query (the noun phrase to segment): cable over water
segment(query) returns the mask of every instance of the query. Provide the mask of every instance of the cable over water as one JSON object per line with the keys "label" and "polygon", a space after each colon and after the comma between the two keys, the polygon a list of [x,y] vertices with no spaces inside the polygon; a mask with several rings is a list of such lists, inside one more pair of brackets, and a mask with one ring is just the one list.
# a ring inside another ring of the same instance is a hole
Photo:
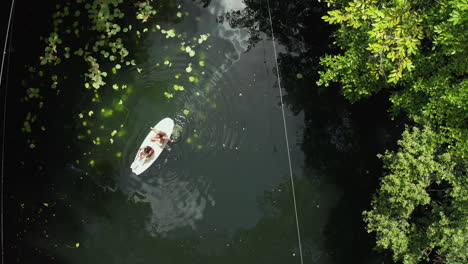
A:
{"label": "cable over water", "polygon": [[[5,136],[6,128],[5,130],[6,122],[6,116],[7,90],[5,86],[4,112],[2,130],[3,128],[2,139],[2,148],[1,183],[1,255],[2,263],[4,263],[4,234],[3,230],[4,218],[4,178],[4,174],[5,140]],[[11,26],[11,22],[14,8],[15,0],[13,0],[11,4],[10,12],[9,17],[6,33],[5,41],[3,50],[1,67],[0,72],[0,86],[1,88],[3,77],[3,73],[5,58],[9,37],[9,33]]]}
{"label": "cable over water", "polygon": [[295,189],[293,177],[291,161],[290,154],[288,136],[284,108],[283,97],[280,78],[279,71],[277,53],[276,49],[275,38],[272,23],[271,13],[269,0],[267,0],[267,4],[269,17],[270,26],[271,30],[273,45],[275,60],[277,70],[277,74],[278,84],[280,96],[281,106],[283,121],[285,136],[289,166],[291,184],[292,190],[295,216],[297,233],[300,257],[301,264],[303,264],[303,258],[301,240],[298,216],[297,206],[295,194]]}

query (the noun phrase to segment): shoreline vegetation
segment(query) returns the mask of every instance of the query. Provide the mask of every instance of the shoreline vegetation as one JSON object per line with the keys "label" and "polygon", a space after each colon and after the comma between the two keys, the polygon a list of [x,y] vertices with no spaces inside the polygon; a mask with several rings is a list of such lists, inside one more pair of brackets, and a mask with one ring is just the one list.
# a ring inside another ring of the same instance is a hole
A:
{"label": "shoreline vegetation", "polygon": [[372,200],[370,210],[364,211],[363,216],[368,231],[376,235],[377,248],[392,251],[394,260],[406,263],[466,263],[468,254],[468,174],[468,89],[466,77],[468,73],[467,50],[468,1],[433,1],[403,0],[393,1],[377,1],[355,0],[345,1],[325,0],[330,10],[323,20],[339,27],[335,33],[335,45],[341,48],[339,54],[323,56],[320,63],[323,67],[317,84],[325,87],[337,82],[342,88],[343,95],[352,103],[389,89],[392,105],[388,112],[393,116],[400,114],[408,115],[409,121],[398,143],[399,149],[377,155],[383,160],[385,173],[381,179],[381,183]]}

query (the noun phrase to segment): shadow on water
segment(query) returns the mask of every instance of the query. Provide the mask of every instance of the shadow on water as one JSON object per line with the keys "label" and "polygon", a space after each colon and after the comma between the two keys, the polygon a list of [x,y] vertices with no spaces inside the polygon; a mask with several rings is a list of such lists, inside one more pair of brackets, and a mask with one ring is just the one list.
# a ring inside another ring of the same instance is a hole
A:
{"label": "shadow on water", "polygon": [[[5,137],[5,151],[3,173],[4,193],[2,193],[4,201],[4,223],[3,227],[5,263],[16,263],[49,262],[51,254],[42,250],[39,236],[44,237],[44,229],[49,226],[45,221],[51,214],[44,209],[43,202],[53,200],[55,187],[50,180],[50,169],[43,166],[45,157],[32,153],[25,143],[26,137],[20,132],[23,125],[24,118],[31,109],[21,104],[20,100],[24,95],[24,89],[20,84],[27,70],[25,66],[33,63],[42,51],[40,45],[30,45],[38,42],[40,36],[46,34],[52,23],[47,17],[53,11],[54,3],[50,2],[45,3],[35,2],[28,3],[16,0],[10,34],[10,44],[7,51],[1,90],[2,116],[3,122],[3,104],[7,91],[5,128],[3,132]],[[9,15],[5,12],[10,10],[10,1],[5,1],[2,5],[2,24],[2,33]],[[49,148],[52,152],[58,150],[62,140],[58,139],[50,142]],[[58,151],[59,155],[51,162],[57,164],[63,161]]]}
{"label": "shadow on water", "polygon": [[[396,140],[402,129],[398,124],[402,124],[400,116],[396,121],[390,120],[387,110],[391,104],[387,101],[388,96],[381,94],[352,105],[343,98],[338,86],[319,87],[314,83],[318,80],[319,58],[327,53],[337,53],[330,44],[334,39],[330,36],[335,28],[325,24],[321,19],[327,10],[324,4],[313,2],[281,1],[270,1],[274,35],[281,50],[278,60],[282,86],[287,92],[284,98],[286,105],[296,114],[303,113],[305,125],[302,146],[306,160],[302,178],[296,180],[298,202],[306,263],[393,263],[388,254],[379,254],[372,251],[375,241],[373,237],[366,232],[362,217],[362,211],[369,208],[371,196],[377,185],[377,180],[382,174],[381,161],[376,157],[376,153],[383,153],[385,149],[394,148]],[[242,11],[229,12],[226,17],[228,22],[233,26],[249,29],[253,37],[249,40],[249,46],[253,47],[262,41],[259,32],[263,32],[271,36],[270,24],[266,1],[245,1],[247,8]],[[320,244],[319,239],[324,239],[323,255],[313,255],[313,244]],[[327,219],[323,227],[316,221],[318,213]],[[310,193],[315,191],[319,192],[315,196]],[[324,206],[329,209],[321,210]],[[334,186],[330,190],[327,186]]]}
{"label": "shadow on water", "polygon": [[[272,44],[265,36],[271,34],[265,1],[245,1],[246,9],[221,16],[219,7],[207,0],[193,1],[206,7],[203,11],[191,10],[192,16],[210,12],[209,18],[220,23],[221,39],[212,50],[204,52],[206,57],[205,73],[193,71],[199,82],[191,85],[185,73],[183,85],[195,87],[169,104],[156,88],[170,88],[176,72],[184,72],[187,66],[183,58],[173,57],[172,70],[154,65],[158,62],[164,64],[165,56],[181,47],[168,45],[167,50],[151,53],[148,46],[159,46],[158,40],[149,38],[139,42],[137,54],[146,70],[140,75],[131,72],[121,77],[144,91],[130,100],[127,115],[129,134],[119,144],[125,150],[121,160],[105,155],[116,150],[111,148],[96,151],[101,157],[92,169],[84,169],[72,162],[92,147],[75,142],[77,122],[69,119],[76,111],[76,89],[65,90],[61,98],[69,99],[53,101],[43,110],[50,113],[45,122],[50,125],[42,141],[49,143],[32,151],[22,148],[24,137],[16,135],[28,110],[16,101],[25,94],[17,86],[10,85],[11,108],[15,109],[8,122],[8,158],[6,163],[8,228],[7,263],[30,263],[40,260],[63,263],[159,263],[291,263],[299,259],[288,173],[283,173],[278,154],[284,152],[279,143],[262,142],[279,138],[275,119],[271,117],[256,119],[249,113],[279,115],[279,106],[270,106],[271,92],[240,90],[263,79],[273,78],[271,54],[264,56],[264,68],[247,78],[241,69],[233,69],[238,75],[221,77],[242,56],[252,59],[258,59],[246,51]],[[342,98],[337,87],[316,87],[319,56],[333,51],[329,46],[332,29],[324,25],[320,18],[325,11],[324,6],[309,2],[271,0],[274,32],[280,46],[279,69],[283,86],[287,92],[284,98],[289,110],[304,119],[304,131],[291,131],[298,139],[305,161],[304,167],[294,169],[296,176],[296,190],[306,263],[390,263],[386,257],[372,252],[373,239],[365,232],[360,213],[368,207],[371,194],[381,173],[381,164],[374,155],[391,146],[400,129],[385,115],[388,104],[381,95],[352,106]],[[150,102],[161,107],[160,117],[171,115],[181,127],[177,137],[181,139],[161,156],[161,163],[138,178],[131,174],[128,166],[135,153],[135,147],[157,117],[148,115]],[[43,24],[44,32],[34,32],[34,24],[23,24],[15,35],[14,50],[29,51],[14,56],[11,83],[20,83],[23,64],[31,64],[31,54],[40,54],[39,45],[29,46],[51,26]],[[46,17],[53,8],[37,2],[24,7],[19,3],[17,21],[49,21]],[[213,227],[209,225],[194,228],[204,213],[217,221],[234,227]],[[241,158],[245,164],[259,163],[262,170],[238,172]],[[246,28],[251,37],[246,40],[245,33],[228,28],[222,21],[234,27]],[[216,203],[225,203],[223,210],[214,211],[214,193],[218,195]],[[251,140],[246,136],[245,127],[256,129]],[[257,204],[251,205],[249,200],[259,189]],[[219,173],[208,179],[207,163],[211,170]],[[195,26],[186,21],[177,26],[190,28]],[[252,109],[243,93],[250,94]],[[182,115],[182,109],[190,110],[193,115]],[[247,206],[260,208],[261,214],[254,210]],[[272,48],[263,48],[265,52],[271,53]],[[235,88],[221,90],[230,85]],[[277,87],[267,84],[268,89]],[[201,132],[200,127],[209,127]]]}
{"label": "shadow on water", "polygon": [[[141,233],[151,212],[150,204],[130,201],[124,192],[115,189],[115,165],[112,160],[105,158],[97,162],[94,172],[82,171],[73,161],[80,159],[86,146],[76,142],[77,125],[72,117],[85,99],[80,89],[64,88],[59,96],[55,95],[56,91],[46,88],[42,94],[47,102],[41,110],[46,113],[41,121],[46,127],[47,133],[35,135],[40,144],[32,150],[25,144],[27,135],[20,133],[27,112],[35,111],[36,107],[21,103],[25,93],[23,89],[29,85],[46,86],[44,83],[24,83],[28,76],[26,65],[36,65],[43,48],[39,40],[40,36],[47,35],[52,27],[50,17],[55,7],[56,2],[16,2],[15,13],[8,58],[8,82],[2,83],[2,103],[4,98],[4,90],[8,89],[5,157],[5,194],[5,230],[5,263],[64,263],[73,259],[80,263],[84,259],[86,263],[120,263],[114,253],[130,247],[121,240],[104,239],[109,232],[117,234],[122,237],[134,235],[134,239],[128,242],[138,247],[137,252],[155,252],[143,245],[154,245],[161,249],[167,247],[177,247],[176,242],[162,242],[150,236]],[[77,75],[71,75],[68,84],[81,83],[82,79]],[[123,263],[146,263],[148,262],[128,259]],[[79,68],[76,64],[69,69],[63,70],[73,73]],[[83,237],[90,239],[90,247],[86,246]],[[108,211],[110,203],[116,211]],[[111,250],[100,252],[103,246]],[[177,260],[176,255],[166,263]],[[126,214],[114,215],[121,210]],[[82,247],[76,248],[75,243],[80,243]],[[115,225],[109,224],[118,219]],[[183,261],[184,256],[177,259]],[[128,258],[133,259],[132,253]],[[117,240],[119,245],[114,244]]]}

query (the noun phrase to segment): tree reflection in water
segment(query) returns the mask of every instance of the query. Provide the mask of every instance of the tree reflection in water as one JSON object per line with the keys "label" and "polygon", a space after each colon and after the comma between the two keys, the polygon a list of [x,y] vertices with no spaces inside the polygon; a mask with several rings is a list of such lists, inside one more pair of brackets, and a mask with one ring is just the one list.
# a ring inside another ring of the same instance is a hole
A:
{"label": "tree reflection in water", "polygon": [[[402,129],[385,115],[389,104],[385,99],[386,95],[379,95],[352,105],[341,96],[340,86],[321,87],[317,86],[320,57],[326,54],[340,52],[332,47],[333,38],[332,32],[336,29],[320,20],[327,10],[323,3],[304,1],[271,1],[270,3],[273,32],[279,49],[278,62],[282,86],[287,92],[283,99],[286,105],[296,114],[303,113],[305,120],[302,148],[306,156],[304,178],[297,179],[300,220],[303,233],[303,242],[306,246],[306,260],[310,261],[314,259],[310,253],[314,247],[324,251],[319,262],[326,263],[326,256],[333,263],[360,263],[391,259],[371,251],[375,240],[365,232],[361,212],[369,207],[371,195],[377,185],[377,179],[382,174],[381,163],[375,155],[393,146]],[[252,48],[264,41],[270,42],[272,38],[267,2],[266,0],[245,0],[245,10],[228,12],[220,22],[229,24],[233,27],[246,28],[251,35],[248,46]],[[284,188],[283,196],[290,199],[283,206],[272,202],[271,194],[265,196],[263,201],[272,207],[284,209],[291,206],[289,188]],[[328,199],[328,209],[318,209],[314,203],[326,203]],[[263,229],[269,220],[262,220],[252,232],[256,229]],[[287,217],[285,209],[282,213],[271,219],[279,219]],[[327,218],[322,229],[319,218]],[[296,235],[291,227],[291,235]],[[333,195],[334,190],[339,191]],[[334,199],[338,201],[329,202]]]}

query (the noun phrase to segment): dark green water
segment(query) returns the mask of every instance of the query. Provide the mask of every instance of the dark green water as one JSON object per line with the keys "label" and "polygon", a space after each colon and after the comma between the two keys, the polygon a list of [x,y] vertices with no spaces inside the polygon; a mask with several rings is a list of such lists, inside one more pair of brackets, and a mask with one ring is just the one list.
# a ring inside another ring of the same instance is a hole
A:
{"label": "dark green water", "polygon": [[[160,33],[150,33],[135,43],[134,51],[137,55],[138,67],[127,67],[108,83],[127,84],[129,88],[123,94],[105,93],[101,105],[97,106],[80,94],[81,84],[69,87],[49,107],[44,119],[48,130],[34,151],[18,147],[23,138],[18,134],[23,108],[17,99],[22,94],[15,76],[21,75],[25,44],[16,44],[10,63],[13,73],[9,85],[6,161],[6,263],[32,263],[40,259],[52,263],[300,263],[286,146],[277,79],[278,69],[284,90],[285,110],[305,263],[390,263],[384,255],[372,251],[373,241],[364,229],[360,214],[367,206],[380,173],[380,164],[375,155],[388,147],[395,129],[385,117],[386,103],[379,98],[351,106],[341,96],[336,88],[318,88],[314,85],[319,57],[328,51],[330,30],[320,21],[322,9],[315,3],[280,2],[272,1],[273,26],[277,39],[280,67],[276,69],[273,45],[265,1],[212,1],[207,7],[189,0],[181,2],[183,17],[179,23],[160,22],[160,27],[185,34],[187,40],[209,32],[210,36],[193,57],[180,50],[180,39],[168,39]],[[129,168],[138,147],[152,125],[165,117],[174,118],[176,125],[175,139],[150,169],[137,177]],[[84,133],[78,113],[117,107],[120,96],[126,96],[125,108],[108,117],[96,114],[89,126],[117,129],[123,134],[111,145],[96,146],[76,139]],[[161,93],[176,84],[186,88],[169,100]],[[231,18],[221,23],[219,17],[234,9],[243,11],[239,20]],[[17,17],[26,17],[26,10],[16,8]],[[95,167],[87,166],[91,156],[95,163]],[[16,32],[15,42],[25,37]],[[198,78],[198,82],[190,82],[189,76]],[[186,70],[190,62],[193,69],[189,74]],[[258,32],[256,41],[250,36]],[[258,30],[251,29],[251,20]]]}

